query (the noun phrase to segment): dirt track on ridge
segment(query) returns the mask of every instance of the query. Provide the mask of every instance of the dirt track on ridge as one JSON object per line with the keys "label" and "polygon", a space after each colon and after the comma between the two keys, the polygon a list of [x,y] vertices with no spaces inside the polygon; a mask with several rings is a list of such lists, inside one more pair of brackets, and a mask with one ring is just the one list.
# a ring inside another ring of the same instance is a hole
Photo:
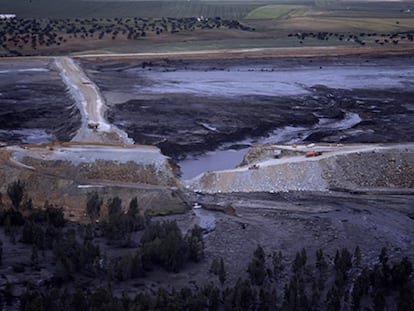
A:
{"label": "dirt track on ridge", "polygon": [[[105,109],[104,100],[95,84],[88,78],[80,67],[70,57],[60,57],[55,59],[55,63],[59,70],[64,81],[68,87],[77,104],[82,115],[82,125],[75,136],[71,141],[82,142],[107,143],[131,143],[126,134],[108,123],[104,118],[104,113]],[[96,128],[91,128],[89,125],[96,126]]]}

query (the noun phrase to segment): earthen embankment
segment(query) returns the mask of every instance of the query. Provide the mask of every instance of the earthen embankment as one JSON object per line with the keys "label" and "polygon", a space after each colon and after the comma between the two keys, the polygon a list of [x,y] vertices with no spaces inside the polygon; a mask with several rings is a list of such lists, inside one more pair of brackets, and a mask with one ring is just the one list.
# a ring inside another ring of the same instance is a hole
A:
{"label": "earthen embankment", "polygon": [[[118,196],[125,202],[129,202],[132,198],[137,197],[140,209],[155,213],[161,212],[165,213],[184,211],[187,205],[181,193],[182,189],[180,182],[175,176],[174,169],[168,158],[162,155],[158,148],[149,146],[134,146],[87,144],[66,143],[61,145],[56,143],[48,145],[33,145],[11,146],[0,149],[0,193],[6,193],[8,184],[19,179],[25,183],[25,195],[33,200],[34,206],[42,206],[46,201],[63,207],[67,217],[73,220],[87,221],[86,212],[86,199],[88,193],[96,191],[105,203],[108,199]],[[7,202],[7,196],[3,196]]]}

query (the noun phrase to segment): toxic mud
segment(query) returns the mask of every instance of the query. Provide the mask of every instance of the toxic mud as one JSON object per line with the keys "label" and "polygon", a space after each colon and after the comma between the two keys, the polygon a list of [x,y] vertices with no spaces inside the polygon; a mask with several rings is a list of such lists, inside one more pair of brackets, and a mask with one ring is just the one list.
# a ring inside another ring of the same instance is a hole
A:
{"label": "toxic mud", "polygon": [[[108,119],[126,132],[136,143],[153,144],[161,148],[163,153],[180,161],[185,177],[192,177],[207,169],[221,169],[220,165],[209,166],[207,162],[222,163],[234,158],[227,168],[236,166],[246,148],[255,143],[294,143],[321,142],[344,143],[366,143],[405,142],[414,136],[414,129],[411,125],[414,120],[414,107],[412,103],[414,79],[414,67],[406,57],[349,57],[285,59],[157,60],[124,63],[112,61],[100,62],[82,62],[90,77],[98,84],[109,105]],[[206,163],[199,171],[191,168],[200,166],[200,154],[206,155]]]}
{"label": "toxic mud", "polygon": [[414,68],[405,57],[383,58],[367,58],[344,58],[285,60],[272,59],[254,60],[208,60],[139,62],[132,64],[111,62],[101,63],[84,63],[93,79],[100,87],[110,106],[109,119],[127,132],[138,143],[157,144],[167,155],[177,158],[183,158],[189,154],[213,150],[226,143],[251,139],[248,143],[265,140],[277,143],[294,142],[391,142],[404,141],[413,136],[413,129],[410,125],[414,118],[414,106],[409,102],[413,95]]}
{"label": "toxic mud", "polygon": [[0,141],[10,143],[45,143],[55,141],[69,141],[75,134],[80,125],[80,113],[70,96],[57,71],[53,66],[53,61],[46,60],[34,60],[4,61],[0,62]]}

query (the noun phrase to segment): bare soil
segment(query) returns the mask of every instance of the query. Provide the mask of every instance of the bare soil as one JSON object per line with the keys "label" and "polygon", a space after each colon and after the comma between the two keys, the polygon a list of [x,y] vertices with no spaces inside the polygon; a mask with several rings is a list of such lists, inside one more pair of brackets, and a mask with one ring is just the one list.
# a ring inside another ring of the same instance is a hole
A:
{"label": "bare soil", "polygon": [[[243,193],[207,195],[199,194],[193,195],[193,200],[210,209],[217,209],[231,206],[235,211],[235,215],[227,215],[221,212],[210,212],[216,219],[216,228],[206,236],[206,259],[197,270],[198,277],[194,280],[199,281],[214,280],[215,276],[206,273],[214,257],[222,257],[229,272],[231,282],[246,274],[246,264],[258,245],[262,245],[267,254],[282,251],[286,262],[292,262],[295,254],[303,248],[307,250],[310,263],[315,261],[314,253],[320,247],[332,260],[336,250],[345,247],[352,251],[358,244],[362,251],[365,264],[371,265],[377,262],[377,255],[382,247],[388,247],[393,260],[403,256],[414,257],[413,246],[414,229],[413,209],[411,205],[412,196],[385,196],[355,195],[336,193],[289,192],[276,194],[264,193]],[[188,215],[178,216],[185,226]],[[189,274],[196,273],[190,270]]]}

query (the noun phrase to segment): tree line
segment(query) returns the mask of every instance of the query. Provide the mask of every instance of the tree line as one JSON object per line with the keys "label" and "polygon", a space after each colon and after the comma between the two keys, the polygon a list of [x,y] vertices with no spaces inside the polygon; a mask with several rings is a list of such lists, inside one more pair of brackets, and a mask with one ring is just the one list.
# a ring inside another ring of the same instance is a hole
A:
{"label": "tree line", "polygon": [[[25,184],[18,179],[7,187],[7,195],[11,204],[7,206],[0,194],[0,224],[12,244],[23,243],[31,247],[31,256],[29,266],[24,260],[13,263],[13,273],[23,273],[28,269],[34,271],[50,267],[44,261],[47,253],[51,254],[53,269],[51,278],[42,281],[42,286],[49,288],[59,288],[75,282],[81,276],[88,279],[99,279],[115,283],[137,278],[143,278],[156,269],[162,269],[168,272],[178,272],[183,269],[188,262],[199,262],[204,258],[203,230],[196,226],[184,234],[175,221],[157,222],[152,222],[148,216],[139,209],[137,197],[133,198],[126,209],[119,197],[110,198],[105,205],[97,192],[92,192],[87,195],[85,210],[90,219],[90,224],[77,224],[77,230],[69,223],[64,218],[63,208],[46,203],[40,208],[35,208],[25,193]],[[105,238],[108,244],[116,248],[121,247],[129,250],[126,255],[119,256],[103,252],[100,244],[96,239],[101,237]],[[8,289],[0,289],[0,303],[7,301]],[[8,250],[3,248],[0,242],[0,264],[2,258],[8,254]],[[142,236],[138,241],[130,235],[142,230]],[[103,218],[103,207],[106,207],[106,214]],[[39,287],[33,283],[27,287]]]}
{"label": "tree line", "polygon": [[0,46],[7,51],[8,55],[34,54],[40,48],[56,48],[67,45],[74,41],[91,40],[114,40],[118,39],[137,40],[141,39],[149,35],[174,34],[181,32],[191,32],[199,30],[218,29],[236,29],[244,31],[253,31],[254,29],[248,26],[242,24],[236,20],[227,20],[219,17],[209,18],[202,18],[190,17],[188,18],[108,18],[76,19],[21,19],[17,18],[9,19],[0,19]]}
{"label": "tree line", "polygon": [[[383,247],[376,260],[368,262],[359,246],[352,250],[345,248],[338,249],[335,254],[328,255],[318,248],[313,255],[309,249],[302,248],[291,258],[278,251],[268,252],[259,244],[245,265],[245,273],[237,276],[229,275],[227,258],[217,256],[210,259],[209,282],[165,289],[162,284],[151,291],[137,289],[135,294],[125,292],[121,295],[113,293],[113,287],[130,280],[141,279],[143,283],[155,270],[161,270],[165,273],[176,273],[185,269],[187,264],[205,261],[203,230],[196,226],[184,234],[175,221],[154,222],[138,208],[138,200],[133,198],[126,208],[119,197],[110,198],[105,204],[97,192],[90,192],[86,198],[85,207],[91,223],[75,226],[65,220],[62,208],[47,203],[41,208],[35,208],[25,194],[25,184],[19,180],[10,184],[7,188],[10,206],[4,203],[0,194],[0,225],[13,244],[20,242],[31,247],[30,265],[17,262],[11,267],[16,274],[48,268],[53,269],[51,278],[36,284],[26,283],[24,293],[18,298],[20,310],[214,310],[280,310],[295,311],[386,310],[409,311],[414,304],[413,262],[407,257],[391,262],[387,248]],[[12,283],[7,283],[0,291],[0,306],[12,304]],[[125,250],[122,255],[106,254],[99,241],[103,237],[106,243]],[[0,265],[8,252],[0,242]],[[52,265],[44,266],[45,253],[52,257]],[[139,241],[132,235],[140,231]],[[102,215],[106,206],[106,218]],[[108,286],[92,285],[101,283]],[[89,281],[79,283],[80,279]]]}
{"label": "tree line", "polygon": [[[57,310],[63,308],[67,310],[180,310],[261,310],[282,310],[290,311],[299,310],[387,310],[410,311],[414,302],[412,272],[412,264],[407,257],[391,264],[388,261],[387,251],[384,247],[378,257],[378,263],[371,268],[358,263],[360,249],[356,247],[354,256],[345,248],[337,251],[333,263],[328,263],[322,249],[317,250],[314,268],[308,262],[306,250],[299,251],[290,265],[280,262],[280,253],[273,254],[270,266],[266,262],[267,255],[259,245],[247,266],[248,278],[239,277],[235,283],[225,286],[212,282],[192,288],[186,287],[167,290],[161,287],[152,293],[142,291],[130,296],[125,292],[121,295],[114,295],[109,288],[102,287],[83,291],[79,289],[72,290],[55,288],[50,291],[28,290],[21,296],[21,310]],[[278,293],[277,285],[284,269],[291,275],[284,286],[282,292]],[[219,268],[223,260],[213,260],[212,269],[219,261]]]}
{"label": "tree line", "polygon": [[295,37],[299,40],[300,44],[303,44],[305,40],[311,38],[323,41],[327,41],[354,42],[362,46],[366,45],[368,43],[374,43],[380,45],[387,45],[385,44],[397,45],[402,42],[413,42],[414,38],[414,33],[412,32],[381,33],[372,32],[346,33],[324,32],[308,32],[304,31],[306,32],[290,33],[287,37]]}

